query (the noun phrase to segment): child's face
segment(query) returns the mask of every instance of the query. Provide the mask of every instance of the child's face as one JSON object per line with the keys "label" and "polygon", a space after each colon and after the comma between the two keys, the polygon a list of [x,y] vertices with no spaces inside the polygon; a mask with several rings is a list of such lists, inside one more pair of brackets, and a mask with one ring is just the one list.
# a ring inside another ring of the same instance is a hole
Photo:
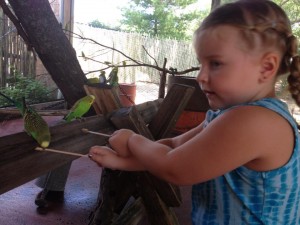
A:
{"label": "child's face", "polygon": [[263,88],[259,81],[261,66],[260,60],[262,56],[261,51],[251,49],[247,50],[245,42],[241,37],[237,28],[224,25],[202,31],[197,38],[195,44],[196,53],[201,66],[197,79],[201,88],[207,96],[211,109],[220,109],[242,103],[256,100],[262,97],[261,95]]}

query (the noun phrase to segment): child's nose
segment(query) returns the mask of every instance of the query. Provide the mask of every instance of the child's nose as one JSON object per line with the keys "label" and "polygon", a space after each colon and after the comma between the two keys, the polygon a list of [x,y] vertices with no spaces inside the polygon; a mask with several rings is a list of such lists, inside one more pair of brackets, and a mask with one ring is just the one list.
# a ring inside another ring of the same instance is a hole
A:
{"label": "child's nose", "polygon": [[208,75],[206,71],[205,73],[205,71],[201,66],[200,69],[196,78],[197,82],[200,83],[206,82],[208,79]]}

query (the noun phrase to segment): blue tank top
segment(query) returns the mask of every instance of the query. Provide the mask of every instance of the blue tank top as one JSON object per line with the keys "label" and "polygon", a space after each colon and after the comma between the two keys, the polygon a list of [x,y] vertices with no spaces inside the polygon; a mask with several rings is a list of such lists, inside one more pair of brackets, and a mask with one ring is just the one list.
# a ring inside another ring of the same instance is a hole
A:
{"label": "blue tank top", "polygon": [[[286,104],[275,98],[266,98],[255,102],[248,103],[242,105],[251,105],[264,107],[276,112],[289,121],[294,130],[295,136],[295,146],[291,157],[287,164],[277,169],[265,172],[258,172],[242,166],[215,179],[206,182],[193,185],[192,194],[192,220],[194,225],[241,225],[245,224],[250,225],[300,225],[300,166],[299,143],[299,136],[296,122],[290,114]],[[205,120],[205,126],[214,119],[223,113],[235,107],[239,107],[239,105],[230,108],[218,111],[208,111]]]}

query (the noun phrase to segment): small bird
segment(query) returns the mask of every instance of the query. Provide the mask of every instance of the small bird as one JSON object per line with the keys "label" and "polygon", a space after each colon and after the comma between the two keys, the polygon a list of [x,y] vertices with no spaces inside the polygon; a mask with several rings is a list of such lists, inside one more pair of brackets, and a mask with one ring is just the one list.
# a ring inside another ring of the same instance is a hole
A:
{"label": "small bird", "polygon": [[95,99],[95,96],[93,95],[88,95],[76,101],[74,105],[72,107],[69,112],[64,118],[65,121],[68,122],[69,122],[75,119],[80,118],[86,113],[88,112]]}
{"label": "small bird", "polygon": [[17,107],[21,114],[23,118],[24,122],[24,128],[27,133],[35,139],[42,148],[46,148],[48,147],[50,143],[51,137],[50,131],[48,125],[44,119],[31,107],[26,105],[25,99],[23,96],[22,101],[23,102],[17,102],[0,92],[1,97],[2,96],[11,102]]}
{"label": "small bird", "polygon": [[91,78],[88,78],[88,83],[91,84],[98,84],[99,82],[99,78],[95,77]]}
{"label": "small bird", "polygon": [[25,131],[33,137],[39,144],[42,148],[46,148],[48,147],[50,143],[51,137],[50,131],[47,123],[46,122],[33,108],[29,107],[25,107],[23,118],[24,118],[24,123]]}
{"label": "small bird", "polygon": [[99,77],[99,83],[102,84],[106,84],[107,81],[106,80],[105,72],[106,73],[105,71],[101,71]]}
{"label": "small bird", "polygon": [[109,76],[108,80],[107,80],[110,85],[114,86],[118,86],[118,67],[114,67],[110,73]]}

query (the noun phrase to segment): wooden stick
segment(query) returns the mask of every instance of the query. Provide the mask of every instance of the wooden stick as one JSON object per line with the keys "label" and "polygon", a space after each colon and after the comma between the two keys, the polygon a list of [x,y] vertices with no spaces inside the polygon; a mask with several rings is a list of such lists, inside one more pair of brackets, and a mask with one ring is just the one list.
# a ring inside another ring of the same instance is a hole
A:
{"label": "wooden stick", "polygon": [[84,133],[88,133],[97,135],[107,137],[111,137],[111,135],[103,133],[90,131],[88,129],[84,128],[82,128],[82,130]]}
{"label": "wooden stick", "polygon": [[88,157],[90,156],[78,153],[75,153],[69,152],[58,150],[46,148],[36,147],[35,150],[40,151],[45,151],[57,153],[69,155],[84,157]]}

